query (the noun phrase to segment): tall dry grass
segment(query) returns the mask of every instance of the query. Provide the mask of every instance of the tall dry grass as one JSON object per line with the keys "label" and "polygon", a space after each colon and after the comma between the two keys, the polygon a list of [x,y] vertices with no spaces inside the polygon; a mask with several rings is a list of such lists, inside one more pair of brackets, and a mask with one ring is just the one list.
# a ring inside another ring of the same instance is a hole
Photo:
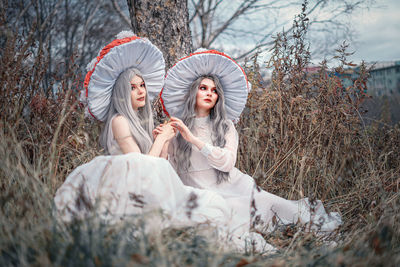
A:
{"label": "tall dry grass", "polygon": [[[368,265],[399,265],[400,225],[399,175],[400,171],[400,126],[366,126],[361,119],[359,107],[363,100],[368,70],[362,66],[359,79],[350,88],[343,88],[341,81],[322,63],[318,73],[311,74],[306,71],[310,58],[305,38],[307,21],[303,11],[296,21],[291,35],[278,35],[269,65],[273,72],[271,84],[265,88],[261,87],[259,67],[256,60],[246,68],[253,86],[246,109],[237,127],[240,137],[237,167],[254,177],[261,186],[268,191],[290,199],[304,197],[321,198],[329,209],[341,212],[344,224],[336,238],[336,246],[311,233],[302,232],[296,225],[286,226],[267,236],[268,240],[280,250],[277,254],[267,256],[218,251],[192,228],[164,230],[161,236],[132,235],[132,229],[142,229],[141,223],[128,221],[120,225],[104,225],[93,217],[67,225],[59,223],[52,213],[54,192],[73,169],[102,153],[97,142],[100,126],[97,122],[85,119],[77,98],[82,82],[71,57],[70,69],[60,77],[53,77],[52,90],[44,90],[43,79],[46,72],[46,44],[35,44],[33,30],[22,37],[9,31],[1,36],[0,71],[0,265],[63,265],[146,265],[243,266],[249,264],[256,266],[317,265],[325,266]],[[341,64],[336,71],[340,72],[347,65],[345,45],[337,50]]]}
{"label": "tall dry grass", "polygon": [[[366,98],[366,84],[369,70],[361,63],[359,76],[350,87],[345,88],[338,74],[342,74],[345,68],[354,64],[346,61],[348,44],[344,43],[337,49],[337,58],[341,64],[333,70],[328,69],[326,61],[321,62],[317,72],[310,73],[307,68],[310,64],[308,48],[304,37],[307,30],[308,19],[303,13],[295,20],[293,33],[294,39],[290,38],[284,34],[277,36],[269,66],[272,70],[271,84],[266,88],[262,88],[259,75],[250,75],[254,86],[249,98],[245,112],[238,126],[240,134],[238,161],[239,168],[253,176],[264,189],[290,199],[306,197],[323,199],[331,209],[342,211],[347,227],[360,220],[366,223],[365,216],[372,212],[377,212],[377,207],[385,202],[383,196],[398,196],[400,172],[400,132],[398,126],[390,127],[366,126],[362,118],[361,105]],[[252,66],[248,71],[257,73],[257,63],[255,57]]]}

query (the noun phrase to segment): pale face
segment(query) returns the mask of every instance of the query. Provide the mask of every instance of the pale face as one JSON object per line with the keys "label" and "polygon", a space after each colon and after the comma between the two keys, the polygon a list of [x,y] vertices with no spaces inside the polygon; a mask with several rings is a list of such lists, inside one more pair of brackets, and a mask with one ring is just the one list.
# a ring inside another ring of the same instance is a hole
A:
{"label": "pale face", "polygon": [[145,84],[142,78],[136,75],[135,75],[130,82],[131,84],[131,98],[132,108],[137,111],[139,107],[143,107],[145,106],[146,94],[146,89]]}
{"label": "pale face", "polygon": [[215,82],[210,79],[206,78],[201,81],[201,82],[198,89],[196,97],[196,114],[201,117],[209,115],[209,114],[211,110],[215,105],[218,99],[218,95],[216,89]]}

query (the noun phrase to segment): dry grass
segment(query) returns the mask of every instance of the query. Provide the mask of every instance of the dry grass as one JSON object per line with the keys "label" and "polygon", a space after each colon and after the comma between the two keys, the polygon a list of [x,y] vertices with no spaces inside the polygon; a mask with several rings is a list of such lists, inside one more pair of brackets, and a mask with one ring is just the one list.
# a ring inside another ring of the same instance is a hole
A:
{"label": "dry grass", "polygon": [[[84,118],[82,109],[77,101],[81,80],[74,65],[61,77],[52,77],[52,87],[57,89],[57,94],[44,93],[44,79],[46,72],[45,50],[36,47],[32,32],[25,38],[11,34],[1,36],[1,42],[6,45],[1,49],[0,134],[0,266],[19,265],[144,265],[243,266],[248,264],[263,266],[309,265],[332,266],[398,265],[400,261],[400,202],[399,198],[400,168],[400,126],[378,127],[374,125],[365,126],[358,112],[368,71],[362,67],[359,79],[350,88],[342,88],[341,81],[327,70],[323,62],[319,73],[311,75],[303,70],[309,62],[308,50],[304,42],[307,21],[301,15],[297,20],[294,33],[297,37],[278,36],[273,55],[269,64],[273,71],[272,83],[266,88],[260,87],[258,64],[254,63],[247,69],[253,88],[246,111],[237,127],[241,138],[237,166],[254,177],[264,189],[286,198],[295,199],[305,196],[322,199],[329,209],[341,212],[345,223],[336,237],[338,245],[334,246],[311,233],[302,232],[296,225],[281,228],[266,238],[279,249],[278,254],[270,256],[219,252],[212,247],[193,229],[168,229],[155,239],[145,235],[131,236],[132,227],[141,228],[141,223],[105,226],[93,218],[67,225],[59,224],[52,214],[52,201],[55,191],[73,169],[102,153],[97,142],[100,125]],[[337,51],[342,64],[337,71],[346,66],[344,46]]]}

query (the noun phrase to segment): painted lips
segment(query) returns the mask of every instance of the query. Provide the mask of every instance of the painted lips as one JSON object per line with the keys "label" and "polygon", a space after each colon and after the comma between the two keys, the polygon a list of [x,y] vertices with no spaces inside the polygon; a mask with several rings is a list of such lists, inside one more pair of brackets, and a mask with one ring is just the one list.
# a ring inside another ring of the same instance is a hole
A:
{"label": "painted lips", "polygon": [[145,97],[141,97],[136,100],[138,101],[144,101],[145,99]]}
{"label": "painted lips", "polygon": [[211,103],[213,101],[209,99],[204,99],[205,102]]}

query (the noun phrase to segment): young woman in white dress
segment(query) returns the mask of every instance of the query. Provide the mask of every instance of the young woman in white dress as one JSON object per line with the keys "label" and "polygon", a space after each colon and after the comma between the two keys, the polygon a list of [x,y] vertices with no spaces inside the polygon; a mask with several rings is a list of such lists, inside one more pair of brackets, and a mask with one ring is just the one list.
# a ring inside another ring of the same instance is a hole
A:
{"label": "young woman in white dress", "polygon": [[291,201],[269,193],[256,186],[253,178],[239,171],[235,166],[238,143],[238,134],[232,121],[237,121],[246,103],[250,85],[242,68],[228,56],[215,50],[209,50],[194,53],[180,60],[168,71],[163,89],[160,95],[166,114],[171,117],[172,126],[180,132],[169,146],[169,159],[185,185],[213,191],[224,197],[234,213],[234,224],[246,228],[255,227],[259,230],[268,231],[272,229],[273,216],[279,222],[286,224],[300,222],[308,225],[312,230],[328,232],[337,228],[341,223],[341,219],[338,213],[327,214],[321,202],[311,203],[306,199]]}
{"label": "young woman in white dress", "polygon": [[108,155],[96,157],[88,163],[80,166],[73,171],[57,191],[54,200],[57,214],[62,220],[67,222],[93,215],[110,222],[117,222],[128,216],[161,210],[161,220],[153,229],[159,230],[171,226],[188,226],[200,224],[209,224],[223,228],[228,221],[230,211],[224,199],[216,193],[185,186],[167,160],[159,157],[166,155],[166,144],[175,134],[171,125],[162,126],[153,131],[153,121],[149,96],[158,94],[163,84],[165,66],[162,53],[146,39],[138,37],[129,32],[123,32],[112,42],[103,48],[95,59],[89,65],[84,85],[88,111],[93,117],[105,122],[104,128],[100,138],[101,143]]}

